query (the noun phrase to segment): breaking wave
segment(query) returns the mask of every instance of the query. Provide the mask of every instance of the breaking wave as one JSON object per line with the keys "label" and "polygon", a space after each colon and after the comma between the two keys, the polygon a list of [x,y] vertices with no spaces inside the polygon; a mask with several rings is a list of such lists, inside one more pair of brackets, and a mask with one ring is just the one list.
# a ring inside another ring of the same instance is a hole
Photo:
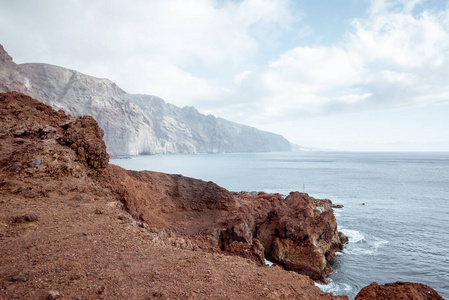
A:
{"label": "breaking wave", "polygon": [[344,283],[336,283],[331,279],[327,279],[328,283],[327,284],[323,284],[315,282],[315,285],[319,287],[322,291],[332,293],[336,295],[342,295],[350,293],[353,289],[353,287],[348,284]]}
{"label": "breaking wave", "polygon": [[348,238],[350,243],[357,243],[362,241],[365,237],[362,233],[356,230],[346,229],[341,229],[341,230]]}

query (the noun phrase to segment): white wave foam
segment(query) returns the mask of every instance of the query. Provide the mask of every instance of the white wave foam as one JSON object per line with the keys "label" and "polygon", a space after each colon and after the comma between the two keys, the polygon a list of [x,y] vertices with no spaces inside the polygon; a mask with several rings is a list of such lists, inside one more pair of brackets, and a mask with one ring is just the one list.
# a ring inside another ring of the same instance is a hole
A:
{"label": "white wave foam", "polygon": [[346,229],[341,229],[342,232],[349,238],[349,242],[352,243],[357,243],[363,240],[365,237],[362,233],[356,230]]}
{"label": "white wave foam", "polygon": [[374,237],[375,241],[373,242],[374,246],[375,251],[376,250],[382,246],[389,243],[389,242],[390,241],[386,240],[380,238]]}
{"label": "white wave foam", "polygon": [[329,292],[337,295],[340,294],[347,294],[352,291],[353,288],[348,284],[344,283],[336,283],[331,280],[333,279],[328,279],[328,283],[327,284],[323,284],[315,282],[315,285],[325,292]]}
{"label": "white wave foam", "polygon": [[389,241],[376,237],[367,237],[363,242],[365,243],[357,244],[359,245],[351,248],[347,247],[347,253],[354,255],[377,255],[377,254],[382,246],[389,243]]}

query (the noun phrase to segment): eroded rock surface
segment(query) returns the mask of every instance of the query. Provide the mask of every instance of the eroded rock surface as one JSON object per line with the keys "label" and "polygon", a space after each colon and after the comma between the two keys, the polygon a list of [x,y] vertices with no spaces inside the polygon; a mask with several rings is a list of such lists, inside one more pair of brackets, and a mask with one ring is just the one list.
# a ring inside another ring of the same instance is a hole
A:
{"label": "eroded rock surface", "polygon": [[225,251],[235,255],[239,254],[263,264],[265,256],[270,260],[286,268],[309,276],[315,280],[323,281],[332,270],[329,264],[336,252],[341,250],[347,239],[343,234],[337,231],[337,223],[333,213],[331,201],[314,199],[306,194],[295,192],[286,197],[276,194],[260,194],[241,193],[233,194],[213,183],[180,176],[147,171],[142,172],[128,171],[112,166],[101,175],[105,186],[116,193],[132,215],[156,228],[168,228],[180,236],[192,239],[203,249],[211,251]]}
{"label": "eroded rock surface", "polygon": [[444,300],[436,291],[429,287],[423,284],[418,283],[406,282],[398,282],[392,283],[388,283],[384,285],[380,285],[376,282],[374,282],[368,286],[364,287],[357,295],[355,299],[358,300],[369,300],[373,299],[382,300],[397,300],[402,299],[425,300]]}
{"label": "eroded rock surface", "polygon": [[43,177],[47,176],[52,177],[68,174],[82,176],[85,170],[81,168],[80,163],[86,166],[89,174],[98,173],[107,166],[109,158],[104,141],[102,140],[103,132],[98,126],[97,122],[91,116],[79,117],[72,117],[61,111],[56,112],[51,107],[23,94],[13,92],[0,94],[0,120],[1,124],[0,135],[0,170],[6,168],[24,176]]}
{"label": "eroded rock surface", "polygon": [[328,200],[318,200],[303,193],[295,192],[284,198],[278,194],[270,194],[260,193],[256,196],[246,193],[236,194],[243,206],[223,223],[226,229],[221,236],[222,247],[226,248],[228,243],[234,241],[244,241],[250,243],[253,238],[259,239],[265,249],[265,256],[271,261],[290,269],[309,276],[315,280],[324,281],[326,276],[332,271],[329,263],[334,256],[336,251],[340,251],[348,240],[342,233],[337,231],[337,223],[331,207],[332,203]]}

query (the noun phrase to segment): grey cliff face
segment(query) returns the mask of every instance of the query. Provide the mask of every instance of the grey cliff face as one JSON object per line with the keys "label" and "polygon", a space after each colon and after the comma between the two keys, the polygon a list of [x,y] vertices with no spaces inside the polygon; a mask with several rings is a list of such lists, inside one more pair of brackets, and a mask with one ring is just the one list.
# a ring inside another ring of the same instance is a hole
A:
{"label": "grey cliff face", "polygon": [[281,136],[271,133],[258,130],[252,127],[239,124],[215,117],[211,115],[206,116],[200,113],[194,107],[186,107],[182,108],[166,103],[158,97],[145,95],[130,95],[146,114],[153,122],[153,128],[157,136],[163,138],[167,150],[177,149],[177,153],[190,153],[194,152],[209,153],[252,152],[291,151],[290,143]]}
{"label": "grey cliff face", "polygon": [[17,91],[27,94],[57,109],[61,109],[73,115],[90,115],[95,118],[105,133],[104,139],[109,153],[115,155],[157,154],[168,153],[207,153],[291,151],[290,143],[282,136],[235,123],[211,115],[205,116],[192,107],[181,108],[167,103],[158,97],[146,95],[134,95],[126,93],[110,80],[97,78],[64,68],[46,64],[31,63],[16,65],[0,44],[0,92]]}

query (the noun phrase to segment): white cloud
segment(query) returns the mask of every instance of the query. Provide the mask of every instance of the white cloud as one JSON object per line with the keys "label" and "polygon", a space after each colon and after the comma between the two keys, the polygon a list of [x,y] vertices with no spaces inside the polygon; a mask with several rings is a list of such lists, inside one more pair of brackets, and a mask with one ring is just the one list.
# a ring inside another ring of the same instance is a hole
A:
{"label": "white cloud", "polygon": [[295,130],[294,122],[307,117],[349,112],[366,112],[383,109],[448,102],[449,96],[449,9],[428,9],[426,0],[372,0],[367,13],[351,22],[351,29],[332,45],[315,43],[323,40],[314,36],[315,45],[305,43],[315,31],[314,24],[305,24],[296,2],[279,0],[251,0],[235,1],[201,0],[136,0],[132,2],[121,0],[96,0],[88,1],[66,0],[62,6],[58,0],[29,1],[25,0],[0,0],[0,41],[17,62],[45,62],[72,68],[91,75],[110,78],[128,92],[153,94],[177,105],[194,105],[201,111],[288,135]]}
{"label": "white cloud", "polygon": [[66,0],[62,6],[57,0],[43,0],[38,2],[21,0],[12,1],[0,0],[2,8],[0,12],[0,39],[7,49],[19,49],[18,53],[11,53],[18,62],[46,62],[71,68],[96,76],[110,78],[128,92],[156,94],[179,105],[194,105],[200,101],[211,99],[228,88],[223,85],[232,84],[232,78],[254,64],[253,59],[260,52],[264,37],[255,36],[253,31],[261,27],[268,36],[276,36],[279,32],[290,30],[295,18],[290,10],[288,1],[274,0],[246,0],[241,2],[206,0],[133,1],[115,0],[76,1]]}
{"label": "white cloud", "polygon": [[[258,72],[254,72],[240,81],[240,89],[235,92],[238,99],[241,93],[247,102],[252,96],[253,106],[256,102],[260,113],[252,114],[248,122],[254,125],[263,126],[270,122],[277,122],[284,118],[295,118],[306,116],[341,112],[360,111],[445,102],[449,101],[449,88],[446,80],[449,76],[449,10],[412,12],[421,1],[373,1],[370,15],[365,19],[356,19],[352,22],[353,28],[339,43],[329,46],[309,46],[297,47],[286,52]],[[245,110],[233,110],[228,102],[225,113],[237,120],[242,118]]]}

